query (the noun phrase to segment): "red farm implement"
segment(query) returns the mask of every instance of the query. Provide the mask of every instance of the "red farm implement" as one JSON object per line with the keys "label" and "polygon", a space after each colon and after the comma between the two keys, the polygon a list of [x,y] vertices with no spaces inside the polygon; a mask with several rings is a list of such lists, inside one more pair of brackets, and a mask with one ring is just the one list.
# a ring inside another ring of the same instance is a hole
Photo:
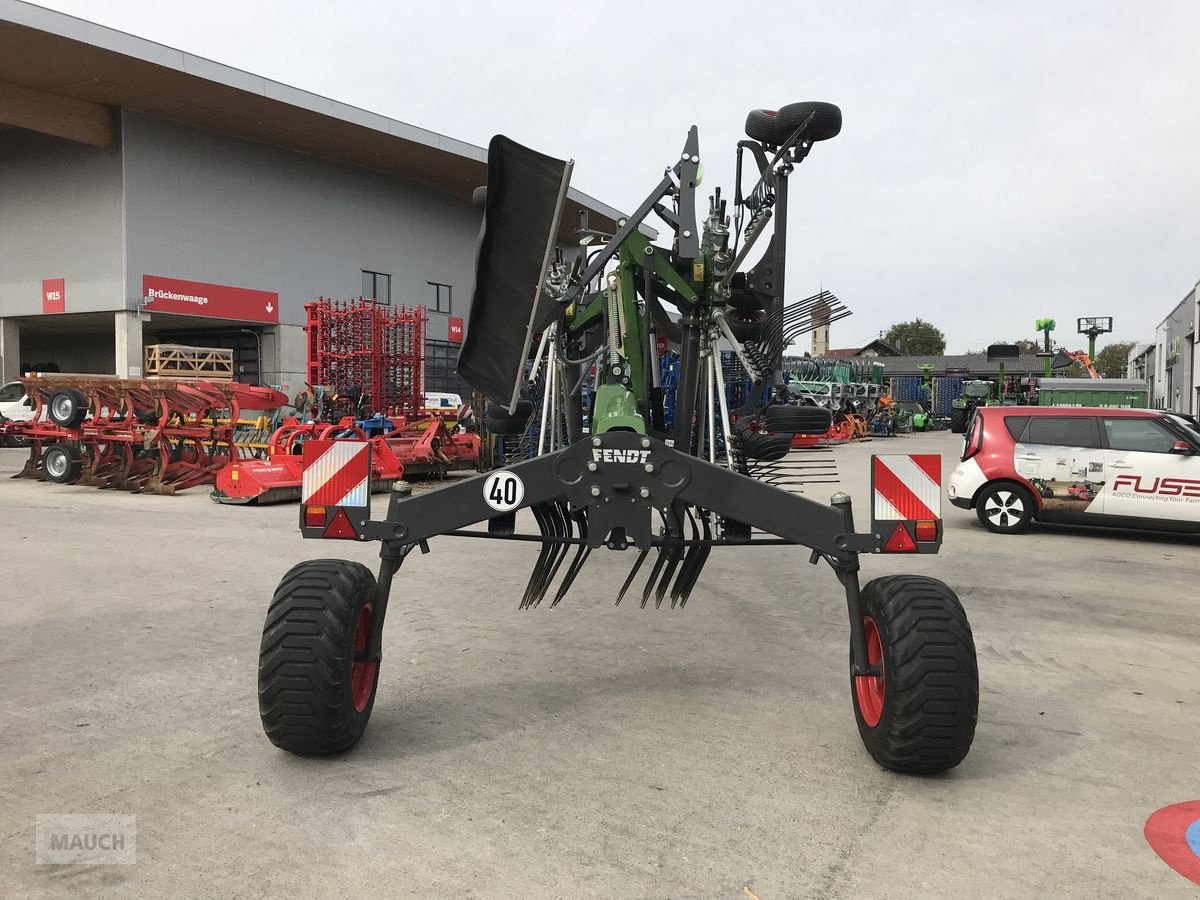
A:
{"label": "red farm implement", "polygon": [[267,459],[240,459],[231,461],[218,473],[211,497],[216,502],[227,504],[266,504],[299,499],[303,468],[303,447],[310,441],[369,441],[372,451],[371,490],[386,491],[404,475],[404,468],[383,437],[368,438],[352,417],[346,417],[336,424],[315,422],[302,423],[288,416],[269,438]]}
{"label": "red farm implement", "polygon": [[218,475],[211,496],[215,502],[230,504],[266,504],[299,499],[304,467],[304,445],[310,441],[369,441],[372,451],[371,490],[384,492],[405,475],[442,475],[454,469],[475,467],[479,457],[480,439],[474,434],[452,432],[441,417],[433,416],[411,421],[399,416],[382,420],[389,430],[369,438],[361,423],[348,416],[335,424],[315,422],[303,423],[288,417],[269,439],[266,459],[240,459],[229,462]]}
{"label": "red farm implement", "polygon": [[423,380],[427,312],[424,307],[383,306],[370,299],[336,300],[321,298],[305,306],[308,343],[308,385],[328,387],[334,396],[354,400],[355,407],[339,409],[338,414],[358,415],[365,405],[373,412],[391,416],[406,415],[412,417],[419,415],[424,395]]}
{"label": "red farm implement", "polygon": [[286,396],[272,389],[230,382],[129,379],[91,375],[45,375],[20,379],[34,403],[31,421],[6,424],[7,431],[29,442],[30,456],[18,477],[170,495],[177,491],[212,482],[218,471],[239,453],[234,432],[242,410],[271,410],[288,402]]}

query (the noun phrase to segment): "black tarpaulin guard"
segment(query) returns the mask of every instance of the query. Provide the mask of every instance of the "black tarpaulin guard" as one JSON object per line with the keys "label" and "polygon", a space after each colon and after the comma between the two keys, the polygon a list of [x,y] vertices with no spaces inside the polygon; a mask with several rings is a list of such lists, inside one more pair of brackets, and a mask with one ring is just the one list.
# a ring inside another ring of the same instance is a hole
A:
{"label": "black tarpaulin guard", "polygon": [[482,394],[514,411],[533,335],[547,326],[553,317],[553,300],[543,296],[542,285],[553,251],[572,164],[538,153],[498,134],[490,142],[488,156],[488,181],[485,214],[477,249],[475,283],[472,295],[468,329],[458,357],[457,373]]}

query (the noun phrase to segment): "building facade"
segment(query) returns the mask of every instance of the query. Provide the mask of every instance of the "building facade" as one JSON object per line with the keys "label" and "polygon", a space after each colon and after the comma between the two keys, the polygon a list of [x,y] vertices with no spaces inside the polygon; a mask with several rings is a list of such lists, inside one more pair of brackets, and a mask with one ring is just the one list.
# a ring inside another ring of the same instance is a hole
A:
{"label": "building facade", "polygon": [[1200,373],[1196,369],[1197,334],[1200,330],[1200,309],[1198,305],[1197,288],[1195,285],[1157,327],[1154,346],[1154,376],[1152,402],[1154,406],[1194,415],[1200,410]]}
{"label": "building facade", "polygon": [[[453,368],[467,324],[481,211],[471,200],[472,189],[486,182],[486,150],[16,0],[0,0],[0,378],[5,381],[30,368],[140,376],[146,344],[173,343],[232,348],[239,379],[295,392],[303,387],[307,356],[304,304],[320,297],[375,297],[380,303],[427,307],[426,388],[460,390]],[[618,212],[572,190],[562,218],[573,229],[585,210],[591,227],[613,231]]]}

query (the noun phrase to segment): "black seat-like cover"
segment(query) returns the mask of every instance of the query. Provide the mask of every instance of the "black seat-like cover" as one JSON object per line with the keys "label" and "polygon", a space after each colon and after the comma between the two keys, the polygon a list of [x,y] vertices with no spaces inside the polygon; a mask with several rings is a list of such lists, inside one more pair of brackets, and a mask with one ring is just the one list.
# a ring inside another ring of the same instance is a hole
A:
{"label": "black seat-like cover", "polygon": [[480,392],[503,406],[510,407],[518,381],[522,379],[532,336],[546,327],[555,316],[554,299],[542,295],[541,287],[547,255],[557,233],[560,195],[564,192],[569,163],[531,150],[499,134],[490,141],[485,213],[477,250],[475,280],[466,334],[458,356],[457,373]]}

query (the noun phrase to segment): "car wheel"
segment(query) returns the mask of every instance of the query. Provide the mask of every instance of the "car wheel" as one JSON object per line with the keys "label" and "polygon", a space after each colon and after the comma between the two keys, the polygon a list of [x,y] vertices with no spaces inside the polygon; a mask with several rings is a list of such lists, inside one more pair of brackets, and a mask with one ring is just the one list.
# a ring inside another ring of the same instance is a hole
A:
{"label": "car wheel", "polygon": [[987,486],[976,500],[976,512],[981,523],[991,531],[996,533],[1015,534],[1025,531],[1033,519],[1035,510],[1035,502],[1029,491],[1017,485],[1009,483],[1001,483]]}

